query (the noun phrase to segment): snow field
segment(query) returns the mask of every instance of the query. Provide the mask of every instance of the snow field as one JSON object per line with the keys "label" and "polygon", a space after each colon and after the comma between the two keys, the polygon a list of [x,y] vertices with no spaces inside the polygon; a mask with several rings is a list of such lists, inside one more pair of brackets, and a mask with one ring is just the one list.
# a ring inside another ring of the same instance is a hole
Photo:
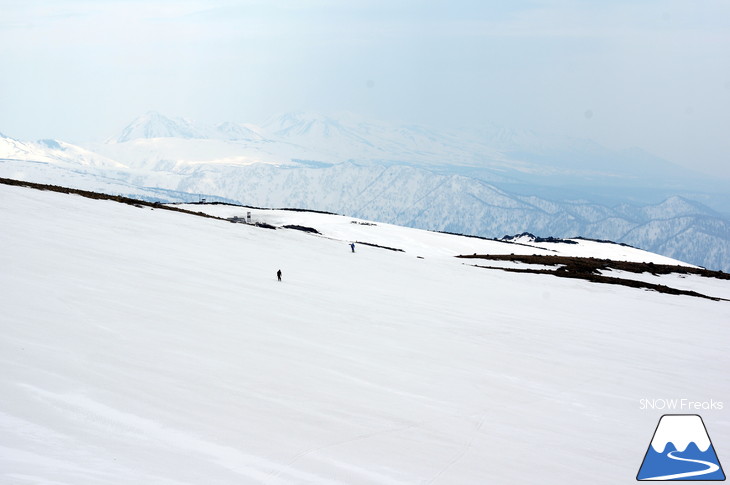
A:
{"label": "snow field", "polygon": [[[301,211],[257,209],[227,205],[176,204],[175,207],[225,218],[244,218],[251,211],[251,223],[267,223],[277,227],[294,224],[315,228],[326,237],[344,241],[359,240],[399,249],[421,256],[452,256],[470,254],[492,254],[545,255],[583,257],[672,265],[691,266],[687,263],[636,248],[613,243],[605,243],[587,240],[573,239],[578,244],[556,243],[541,243],[533,242],[516,244],[488,239],[459,236],[443,233],[403,227],[385,223],[375,223],[345,216]],[[497,265],[498,261],[489,261],[490,265]]]}
{"label": "snow field", "polygon": [[[340,225],[335,240],[291,230],[269,230],[171,212],[0,185],[1,254],[0,379],[0,483],[132,484],[263,483],[626,483],[633,481],[660,412],[639,411],[639,398],[671,396],[728,400],[727,353],[729,304],[539,275],[505,273],[469,267],[417,230],[390,227],[379,243],[412,242],[405,254],[359,245],[353,255],[347,244],[372,226]],[[730,425],[717,413],[703,414],[719,454],[730,447]],[[482,242],[459,237],[458,245]],[[317,226],[303,214],[299,224]],[[278,268],[283,270],[283,283],[274,280]]]}

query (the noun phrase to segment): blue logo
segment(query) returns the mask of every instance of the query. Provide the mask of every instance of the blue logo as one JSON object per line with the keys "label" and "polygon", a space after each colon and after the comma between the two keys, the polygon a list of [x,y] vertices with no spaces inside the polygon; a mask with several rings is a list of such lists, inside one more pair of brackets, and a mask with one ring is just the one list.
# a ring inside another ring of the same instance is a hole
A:
{"label": "blue logo", "polygon": [[717,456],[701,417],[697,415],[686,415],[668,414],[661,417],[636,478],[641,481],[667,481],[671,480],[682,481],[686,480],[699,481],[724,481],[726,477]]}

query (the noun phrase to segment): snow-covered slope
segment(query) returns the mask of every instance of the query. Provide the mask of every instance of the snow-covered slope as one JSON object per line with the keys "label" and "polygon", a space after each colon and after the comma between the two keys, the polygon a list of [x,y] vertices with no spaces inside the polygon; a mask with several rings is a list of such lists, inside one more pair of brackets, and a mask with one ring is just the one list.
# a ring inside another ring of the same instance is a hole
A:
{"label": "snow-covered slope", "polygon": [[102,156],[81,147],[57,140],[43,140],[36,142],[26,142],[7,137],[0,134],[0,159],[51,163],[56,164],[61,164],[71,167],[119,169],[125,169],[125,165],[107,157]]}
{"label": "snow-covered slope", "polygon": [[[0,185],[0,217],[2,254],[0,336],[0,483],[128,484],[149,483],[173,484],[574,483],[632,483],[660,412],[640,410],[639,400],[649,396],[728,401],[730,355],[726,352],[730,303],[536,275],[512,274],[465,265],[441,247],[453,238],[475,252],[488,242],[315,215],[272,212],[280,221],[321,226],[325,237],[294,230],[274,230],[166,211]],[[730,427],[719,411],[706,411],[702,414],[720,454],[730,444]],[[346,242],[374,235],[380,228],[380,242],[408,246],[406,253],[359,245],[353,255]],[[726,289],[727,281],[709,280],[718,292]],[[275,270],[283,270],[283,282],[276,282]]]}
{"label": "snow-covered slope", "polygon": [[[144,133],[160,134],[159,124],[168,127],[192,122],[169,119],[155,113],[141,117],[124,131],[138,134],[119,138],[123,143],[95,145],[94,150],[130,165],[175,173],[164,187],[180,191],[215,193],[244,203],[263,206],[307,207],[416,227],[494,237],[524,231],[562,237],[584,236],[623,242],[711,268],[730,270],[730,220],[701,204],[689,202],[693,175],[638,149],[612,151],[591,141],[511,129],[495,125],[452,131],[366,120],[351,114],[290,113],[274,117],[260,127],[228,123],[229,129],[241,128],[247,133],[229,138],[222,130],[197,124],[188,130],[197,134],[153,139]],[[509,184],[522,181],[520,193],[530,194],[529,184],[580,185],[583,199],[562,195],[547,198],[512,192]],[[625,204],[626,196],[601,197],[593,194],[595,186],[605,193],[606,186],[635,187],[634,196],[650,187],[667,187],[649,202]],[[270,164],[269,168],[251,167],[254,163]]]}
{"label": "snow-covered slope", "polygon": [[[358,217],[420,228],[495,237],[527,231],[546,236],[570,237],[581,236],[622,242],[713,269],[730,270],[730,223],[719,214],[701,205],[680,197],[673,197],[660,204],[643,205],[625,204],[615,207],[585,200],[555,201],[533,196],[516,195],[480,180],[464,176],[439,174],[423,169],[404,166],[365,166],[349,163],[322,168],[314,168],[293,164],[286,168],[276,166],[276,157],[263,148],[257,160],[231,155],[229,142],[214,140],[142,139],[127,143],[126,154],[133,143],[141,160],[154,159],[153,170],[142,168],[101,172],[97,169],[5,160],[0,160],[0,176],[75,187],[115,194],[138,194],[149,199],[151,187],[158,191],[160,199],[167,201],[196,200],[199,194],[215,194],[220,198],[261,207],[299,207],[336,212]],[[164,196],[157,189],[176,192]],[[269,163],[251,163],[267,159]],[[134,159],[124,161],[134,165]]]}
{"label": "snow-covered slope", "polygon": [[251,216],[250,223],[263,223],[279,227],[296,225],[313,228],[325,237],[342,241],[361,241],[403,251],[420,256],[455,256],[474,253],[483,254],[517,254],[530,255],[535,254],[574,257],[589,257],[619,261],[642,262],[668,265],[691,266],[686,263],[625,245],[588,240],[574,239],[561,242],[542,242],[524,238],[512,242],[479,238],[407,228],[395,225],[351,218],[340,215],[292,210],[276,210],[224,205],[176,204],[177,207],[194,212],[200,212],[227,219],[237,218],[245,221]]}
{"label": "snow-covered slope", "polygon": [[[242,203],[268,207],[305,207],[414,227],[494,237],[527,231],[544,236],[571,237],[579,236],[619,241],[709,268],[730,271],[730,218],[690,199],[699,195],[686,187],[692,177],[685,174],[669,176],[675,169],[639,151],[615,152],[588,141],[507,129],[496,126],[458,132],[364,120],[353,116],[329,116],[313,113],[296,113],[276,117],[260,127],[238,123],[207,125],[150,112],[133,121],[114,141],[90,146],[91,152],[72,154],[67,148],[64,159],[49,143],[37,143],[20,158],[16,140],[5,139],[5,159],[0,145],[0,176],[150,198],[151,192],[170,191],[162,200],[195,200],[201,194],[210,201],[215,196]],[[573,183],[581,189],[565,194],[562,188]],[[652,187],[660,192],[651,195],[636,187]],[[540,188],[539,183],[556,185],[552,189]],[[708,192],[698,200],[716,197]]]}
{"label": "snow-covered slope", "polygon": [[52,140],[41,140],[37,142],[25,142],[0,134],[0,177],[43,184],[55,185],[116,195],[130,196],[147,200],[166,202],[189,202],[204,198],[210,201],[218,201],[233,202],[234,200],[209,194],[199,193],[185,193],[172,189],[180,179],[171,172],[160,173],[123,164],[113,159],[62,141]]}
{"label": "snow-covered slope", "polygon": [[367,219],[426,229],[495,237],[528,231],[539,235],[565,237],[581,236],[622,242],[713,269],[730,270],[730,221],[708,208],[680,197],[672,197],[659,204],[640,205],[625,204],[615,207],[588,201],[553,201],[538,197],[517,195],[482,181],[458,175],[440,175],[424,169],[404,166],[363,166],[355,164],[342,164],[327,168],[292,168],[283,170],[272,166],[221,167],[216,171],[193,168],[185,171],[176,190],[190,192],[216,193],[249,205],[264,207],[294,207],[330,211]]}
{"label": "snow-covered slope", "polygon": [[114,170],[87,168],[83,170],[73,169],[67,166],[53,162],[36,162],[0,159],[0,178],[25,181],[36,183],[62,186],[114,195],[128,196],[149,201],[170,202],[189,202],[204,199],[209,201],[236,202],[232,200],[204,193],[190,193],[161,188],[156,184],[152,187],[147,185],[151,180],[150,175],[137,176],[134,171],[127,171],[121,172]]}

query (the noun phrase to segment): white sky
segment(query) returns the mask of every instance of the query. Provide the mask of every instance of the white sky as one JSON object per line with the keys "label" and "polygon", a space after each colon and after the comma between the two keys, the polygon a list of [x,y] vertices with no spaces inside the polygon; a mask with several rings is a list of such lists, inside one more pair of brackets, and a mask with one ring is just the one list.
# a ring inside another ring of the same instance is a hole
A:
{"label": "white sky", "polygon": [[211,122],[231,121],[259,123],[277,113],[299,110],[355,112],[371,118],[420,123],[438,127],[491,123],[587,137],[614,148],[639,146],[672,161],[715,175],[730,176],[730,55],[730,3],[717,0],[700,1],[641,0],[605,2],[535,0],[531,1],[309,0],[297,1],[33,0],[0,0],[0,132],[22,139],[57,138],[78,142],[114,135],[133,118],[149,110]]}

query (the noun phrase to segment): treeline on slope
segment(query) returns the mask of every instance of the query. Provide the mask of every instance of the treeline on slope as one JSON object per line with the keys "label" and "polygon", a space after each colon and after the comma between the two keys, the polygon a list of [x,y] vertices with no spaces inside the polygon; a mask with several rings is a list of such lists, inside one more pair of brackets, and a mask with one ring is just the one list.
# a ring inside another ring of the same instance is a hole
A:
{"label": "treeline on slope", "polygon": [[666,265],[649,262],[636,262],[618,261],[606,259],[547,255],[459,255],[458,258],[518,262],[528,264],[550,266],[558,266],[555,270],[530,268],[508,268],[476,265],[480,268],[495,269],[510,272],[542,274],[549,274],[557,277],[583,279],[591,282],[620,285],[630,287],[648,289],[667,294],[693,296],[717,301],[726,299],[709,296],[689,290],[682,290],[662,285],[624,278],[608,276],[600,273],[601,270],[607,271],[616,270],[634,273],[650,273],[654,275],[671,274],[695,274],[700,276],[725,280],[730,280],[730,275],[721,271],[715,271],[699,268],[675,265]]}
{"label": "treeline on slope", "polygon": [[503,255],[480,255],[460,255],[459,258],[470,258],[519,262],[531,264],[555,266],[562,265],[568,271],[577,273],[598,274],[600,270],[608,270],[613,269],[636,273],[643,273],[647,272],[655,275],[675,273],[684,274],[692,274],[721,279],[730,279],[730,274],[723,272],[688,266],[656,264],[652,262],[634,262],[586,257],[576,257],[552,255],[521,255],[517,254]]}

